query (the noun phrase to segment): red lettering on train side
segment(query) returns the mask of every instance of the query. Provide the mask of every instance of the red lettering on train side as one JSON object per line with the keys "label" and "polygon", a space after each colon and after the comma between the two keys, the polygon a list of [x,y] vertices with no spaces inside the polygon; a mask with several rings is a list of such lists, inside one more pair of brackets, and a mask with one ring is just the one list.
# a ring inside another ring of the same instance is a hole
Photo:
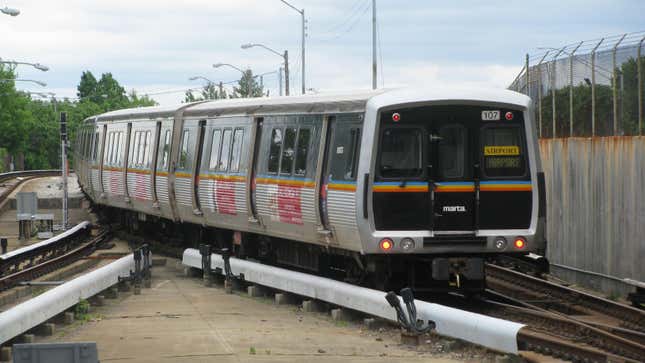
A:
{"label": "red lettering on train side", "polygon": [[235,193],[235,182],[222,180],[215,180],[214,183],[214,192],[216,199],[216,206],[218,213],[232,215],[236,215],[235,200],[236,202]]}
{"label": "red lettering on train side", "polygon": [[301,187],[294,186],[278,185],[278,213],[281,222],[286,223],[302,225],[303,224],[301,206]]}
{"label": "red lettering on train side", "polygon": [[114,171],[110,171],[109,174],[109,189],[111,194],[116,195],[118,194],[118,186],[121,181],[119,177],[120,173]]}
{"label": "red lettering on train side", "polygon": [[135,177],[134,196],[135,198],[140,200],[144,200],[148,199],[148,197],[146,191],[147,175],[135,173],[134,176]]}

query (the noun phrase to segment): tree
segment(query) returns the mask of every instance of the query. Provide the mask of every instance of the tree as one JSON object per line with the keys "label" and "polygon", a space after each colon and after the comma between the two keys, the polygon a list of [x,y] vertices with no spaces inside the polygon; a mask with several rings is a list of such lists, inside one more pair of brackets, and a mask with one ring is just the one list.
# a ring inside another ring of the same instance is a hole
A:
{"label": "tree", "polygon": [[233,94],[232,98],[243,97],[241,98],[254,97],[261,97],[264,95],[263,86],[258,83],[256,77],[250,69],[247,69],[244,73],[242,77],[238,82],[238,86],[234,88]]}
{"label": "tree", "polygon": [[206,85],[204,85],[200,92],[202,94],[199,96],[195,96],[191,90],[186,91],[185,96],[184,102],[188,103],[193,102],[206,100],[210,100],[223,99],[230,98],[227,92],[222,86],[209,81]]}
{"label": "tree", "polygon": [[[97,97],[97,81],[93,74],[89,70],[82,73],[80,82],[77,88],[77,98],[82,99],[93,97]],[[93,101],[96,102],[98,98],[94,98]]]}

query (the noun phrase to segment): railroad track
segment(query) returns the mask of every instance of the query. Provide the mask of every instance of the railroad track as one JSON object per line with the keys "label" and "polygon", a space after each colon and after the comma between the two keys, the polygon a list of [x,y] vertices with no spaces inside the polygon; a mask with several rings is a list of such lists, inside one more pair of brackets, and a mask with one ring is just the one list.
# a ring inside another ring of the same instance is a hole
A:
{"label": "railroad track", "polygon": [[6,199],[18,186],[27,181],[35,178],[60,175],[60,170],[33,170],[29,171],[24,171],[12,172],[0,174],[0,207]]}
{"label": "railroad track", "polygon": [[62,254],[48,259],[41,260],[40,263],[32,263],[27,257],[18,269],[6,275],[0,277],[0,291],[9,289],[25,281],[30,281],[36,278],[61,268],[81,259],[95,251],[97,247],[107,240],[111,233],[106,230],[101,230],[97,236],[93,237],[87,242],[81,243],[66,251]]}
{"label": "railroad track", "polygon": [[517,321],[528,325],[520,333],[518,340],[527,349],[574,361],[608,362],[613,361],[639,362],[645,360],[645,312],[637,309],[544,280],[527,275],[502,267],[488,264],[487,271],[488,298],[482,298],[484,313],[497,317]]}

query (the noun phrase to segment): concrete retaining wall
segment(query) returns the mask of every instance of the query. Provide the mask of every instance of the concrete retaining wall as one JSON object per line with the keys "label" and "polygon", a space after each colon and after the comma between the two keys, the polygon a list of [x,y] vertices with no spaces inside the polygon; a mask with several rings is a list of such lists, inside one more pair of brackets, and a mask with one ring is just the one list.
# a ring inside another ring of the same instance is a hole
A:
{"label": "concrete retaining wall", "polygon": [[[547,236],[549,243],[548,257],[551,262],[620,278],[629,278],[645,281],[645,137],[604,137],[590,138],[540,139],[540,147],[547,188]],[[583,273],[570,271],[557,267],[552,270],[575,282],[598,288],[608,293],[626,291],[617,281]]]}

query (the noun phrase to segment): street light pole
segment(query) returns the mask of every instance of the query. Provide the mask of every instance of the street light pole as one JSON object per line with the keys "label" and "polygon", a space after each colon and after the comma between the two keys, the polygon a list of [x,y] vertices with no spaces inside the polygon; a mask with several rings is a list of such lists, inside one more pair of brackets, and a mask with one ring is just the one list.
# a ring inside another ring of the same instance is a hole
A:
{"label": "street light pole", "polygon": [[3,14],[9,15],[14,17],[20,14],[20,12],[18,9],[6,7],[4,8],[0,8],[0,12],[5,13]]}
{"label": "street light pole", "polygon": [[376,0],[372,0],[372,89],[377,89],[377,71],[376,48]]}
{"label": "street light pole", "polygon": [[[217,64],[213,64],[213,68],[218,68],[222,66],[227,66],[234,69],[238,70],[242,75],[242,79],[245,77],[246,73],[241,69],[231,64],[225,63],[215,63]],[[247,97],[251,97],[251,89],[250,80],[247,80],[246,84],[247,92]]]}
{"label": "street light pole", "polygon": [[44,71],[48,71],[49,67],[46,66],[39,63],[20,62],[16,61],[5,61],[0,58],[0,64],[5,64],[24,65],[29,65],[39,70]]}
{"label": "street light pole", "polygon": [[41,81],[28,79],[0,79],[0,82],[11,82],[9,81],[18,82],[29,82],[37,84],[43,87],[46,87],[47,85],[46,83]]}
{"label": "street light pole", "polygon": [[271,48],[268,47],[262,44],[254,43],[249,43],[241,45],[241,49],[248,49],[254,47],[261,47],[283,58],[284,62],[285,78],[285,92],[286,96],[289,96],[289,75],[288,56],[288,52],[286,49],[283,54],[280,53]]}
{"label": "street light pole", "polygon": [[301,82],[302,84],[301,91],[304,96],[306,88],[305,85],[305,49],[306,27],[305,11],[303,7],[303,9],[299,9],[284,0],[281,0],[283,3],[299,13],[300,13],[301,17],[301,48],[302,78]]}

